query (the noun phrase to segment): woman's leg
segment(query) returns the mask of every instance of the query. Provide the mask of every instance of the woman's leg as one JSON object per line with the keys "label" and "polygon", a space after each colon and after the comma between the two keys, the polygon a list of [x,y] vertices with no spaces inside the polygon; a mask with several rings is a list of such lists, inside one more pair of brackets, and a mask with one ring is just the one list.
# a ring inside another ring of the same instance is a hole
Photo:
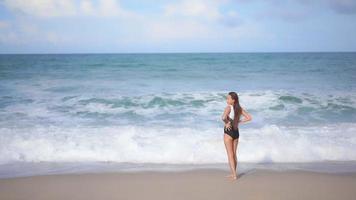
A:
{"label": "woman's leg", "polygon": [[[234,140],[233,143],[234,148],[233,153],[234,151],[235,164],[235,168],[237,168],[237,150],[239,139],[240,138],[238,138]],[[234,170],[237,171],[237,169]]]}
{"label": "woman's leg", "polygon": [[232,173],[232,177],[236,177],[236,168],[234,158],[233,138],[229,135],[228,134],[224,134],[224,143],[226,148],[227,154],[228,159],[230,168]]}

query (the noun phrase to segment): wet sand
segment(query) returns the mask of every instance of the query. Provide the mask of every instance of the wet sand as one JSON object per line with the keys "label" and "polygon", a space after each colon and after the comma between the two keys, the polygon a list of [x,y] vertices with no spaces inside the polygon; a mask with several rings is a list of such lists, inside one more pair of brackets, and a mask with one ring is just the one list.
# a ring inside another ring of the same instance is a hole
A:
{"label": "wet sand", "polygon": [[342,173],[326,173],[295,170],[282,171],[258,169],[242,172],[235,181],[225,177],[229,171],[210,169],[194,170],[177,172],[159,172],[155,171],[133,172],[119,172],[97,173],[45,175],[25,177],[7,178],[0,179],[0,199],[8,200],[12,199],[35,200],[51,200],[74,199],[78,200],[111,199],[150,199],[154,200],[161,199],[202,199],[206,200],[213,199],[285,199],[321,199],[326,200],[330,199],[347,200],[354,199],[356,195],[356,172]]}

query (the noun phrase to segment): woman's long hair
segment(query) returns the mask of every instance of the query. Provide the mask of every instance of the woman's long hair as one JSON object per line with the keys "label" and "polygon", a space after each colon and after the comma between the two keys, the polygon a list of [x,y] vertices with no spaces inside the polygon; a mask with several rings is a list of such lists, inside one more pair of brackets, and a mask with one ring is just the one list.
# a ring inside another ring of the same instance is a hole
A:
{"label": "woman's long hair", "polygon": [[227,93],[231,96],[231,98],[235,100],[234,103],[233,107],[234,111],[233,129],[233,130],[237,130],[240,117],[242,113],[242,109],[239,103],[239,99],[237,93],[235,92],[231,92]]}

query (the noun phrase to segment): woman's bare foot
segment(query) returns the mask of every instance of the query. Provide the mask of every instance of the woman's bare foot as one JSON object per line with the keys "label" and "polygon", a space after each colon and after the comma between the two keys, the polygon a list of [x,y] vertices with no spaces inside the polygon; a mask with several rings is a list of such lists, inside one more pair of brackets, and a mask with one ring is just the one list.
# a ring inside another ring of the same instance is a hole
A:
{"label": "woman's bare foot", "polygon": [[232,179],[233,175],[231,174],[227,175],[224,177],[230,178],[231,177]]}
{"label": "woman's bare foot", "polygon": [[231,180],[234,180],[232,181],[237,180],[237,175],[233,175],[229,177],[231,177]]}

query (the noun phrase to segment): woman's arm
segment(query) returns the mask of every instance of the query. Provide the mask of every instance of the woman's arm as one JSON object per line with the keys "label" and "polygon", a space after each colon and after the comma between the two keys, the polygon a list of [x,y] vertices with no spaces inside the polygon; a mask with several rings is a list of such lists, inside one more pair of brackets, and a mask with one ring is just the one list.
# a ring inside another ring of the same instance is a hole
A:
{"label": "woman's arm", "polygon": [[229,117],[229,115],[231,111],[231,107],[229,106],[227,106],[224,111],[224,112],[222,116],[222,121],[224,121],[226,125],[229,121],[228,117],[229,119],[228,115]]}
{"label": "woman's arm", "polygon": [[241,123],[245,123],[252,120],[252,116],[242,108],[242,114],[244,117],[244,119],[239,121]]}

